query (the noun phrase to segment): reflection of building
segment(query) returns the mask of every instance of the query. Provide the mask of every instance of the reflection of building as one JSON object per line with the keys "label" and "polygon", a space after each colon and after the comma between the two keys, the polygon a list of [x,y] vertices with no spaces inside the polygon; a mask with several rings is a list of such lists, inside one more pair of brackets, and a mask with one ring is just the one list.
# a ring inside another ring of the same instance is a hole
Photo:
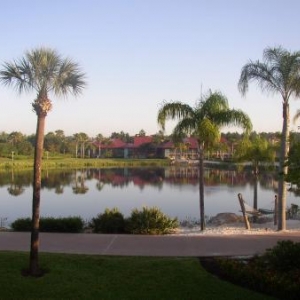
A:
{"label": "reflection of building", "polygon": [[175,144],[171,141],[157,142],[153,136],[135,136],[132,143],[126,143],[120,139],[111,139],[109,143],[106,142],[105,144],[100,142],[94,141],[93,144],[96,148],[101,148],[101,157],[129,158],[167,158],[179,160],[196,160],[198,157],[197,153],[198,149],[198,144],[196,139],[191,137],[183,139],[182,143]]}
{"label": "reflection of building", "polygon": [[[92,178],[97,179],[102,185],[109,184],[109,185],[123,187],[132,183],[137,186],[142,187],[146,185],[161,186],[164,182],[165,184],[180,185],[184,184],[199,185],[199,170],[197,166],[189,165],[174,165],[167,168],[147,168],[101,169],[101,173],[99,176],[99,171],[95,169],[91,169],[92,173]],[[225,170],[205,168],[204,173],[204,181],[206,187],[215,187],[220,185],[231,186],[240,186],[242,187],[251,182],[252,174],[250,173],[240,172],[233,170]],[[272,180],[271,176],[268,180]]]}

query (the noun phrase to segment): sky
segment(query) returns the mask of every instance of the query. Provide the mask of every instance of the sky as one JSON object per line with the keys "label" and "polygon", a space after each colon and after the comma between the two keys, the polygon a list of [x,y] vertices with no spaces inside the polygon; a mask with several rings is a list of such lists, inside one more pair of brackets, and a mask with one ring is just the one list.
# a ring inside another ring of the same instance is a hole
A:
{"label": "sky", "polygon": [[[47,116],[45,132],[63,130],[67,136],[83,131],[93,138],[100,133],[107,137],[113,132],[123,131],[135,136],[142,129],[149,135],[157,133],[160,129],[157,123],[157,113],[164,101],[181,101],[194,107],[201,96],[207,95],[208,91],[219,91],[227,97],[230,108],[241,109],[250,116],[255,132],[273,132],[282,130],[282,102],[279,95],[264,94],[255,83],[250,84],[249,91],[244,98],[239,92],[237,86],[242,67],[251,60],[261,60],[264,48],[281,46],[290,51],[300,51],[300,21],[299,16],[300,0],[161,0],[56,0],[47,1],[35,0],[0,0],[0,34],[1,38],[0,59],[0,69],[7,62],[22,58],[26,51],[43,46],[55,49],[64,57],[68,57],[80,64],[82,70],[86,75],[87,86],[80,97],[59,98],[51,94],[50,98],[53,102],[53,109]],[[36,129],[36,117],[30,105],[36,96],[34,93],[20,94],[6,86],[0,85],[0,132],[20,131],[25,134],[34,134]],[[291,118],[300,108],[300,100],[291,99]],[[166,134],[170,134],[175,123],[171,121],[166,125]],[[298,126],[291,121],[291,130],[297,131]],[[239,128],[231,127],[222,131],[239,131]]]}

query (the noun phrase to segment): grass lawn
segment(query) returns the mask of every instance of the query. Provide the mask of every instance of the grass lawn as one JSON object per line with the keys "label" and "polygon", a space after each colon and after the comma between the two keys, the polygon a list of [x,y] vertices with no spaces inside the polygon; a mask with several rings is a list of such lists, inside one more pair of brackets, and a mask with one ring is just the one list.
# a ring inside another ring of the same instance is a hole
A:
{"label": "grass lawn", "polygon": [[197,299],[205,300],[228,299],[251,299],[260,300],[273,299],[267,296],[250,291],[220,280],[205,271],[201,266],[197,258],[170,258],[148,257],[113,257],[86,255],[52,254],[40,253],[40,265],[48,270],[47,274],[39,278],[23,277],[20,270],[27,267],[29,254],[16,252],[0,252],[0,299],[108,299],[170,299],[174,300]]}

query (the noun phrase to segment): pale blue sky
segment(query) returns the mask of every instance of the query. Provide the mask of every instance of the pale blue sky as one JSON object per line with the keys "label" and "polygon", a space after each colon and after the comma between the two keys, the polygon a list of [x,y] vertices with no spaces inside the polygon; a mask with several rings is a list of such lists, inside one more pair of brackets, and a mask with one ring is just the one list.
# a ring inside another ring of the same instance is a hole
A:
{"label": "pale blue sky", "polygon": [[[25,51],[40,46],[55,48],[61,54],[79,62],[87,76],[88,85],[82,96],[77,98],[59,99],[51,95],[54,106],[47,119],[46,132],[62,129],[68,135],[83,131],[93,137],[99,133],[107,136],[114,132],[122,131],[136,134],[143,128],[147,134],[155,134],[159,129],[156,119],[158,110],[162,101],[180,100],[193,106],[200,96],[201,89],[204,95],[209,89],[221,91],[228,98],[230,107],[243,110],[249,114],[255,131],[281,131],[282,121],[282,112],[280,96],[262,94],[255,84],[250,85],[249,93],[244,98],[239,94],[237,86],[242,66],[250,60],[261,59],[264,48],[281,45],[285,48],[292,51],[300,50],[300,0],[211,0],[207,1],[177,0],[146,0],[142,1],[92,0],[9,0],[0,0],[0,34],[1,38],[0,63],[22,57]],[[31,104],[35,94],[18,95],[6,87],[0,86],[0,97],[2,105],[0,121],[0,131],[12,132],[16,130],[28,134],[35,133],[36,118],[31,109]],[[291,115],[300,107],[300,101],[291,100]],[[171,133],[172,123],[168,124],[167,133]],[[291,124],[291,129],[297,130],[297,125]]]}

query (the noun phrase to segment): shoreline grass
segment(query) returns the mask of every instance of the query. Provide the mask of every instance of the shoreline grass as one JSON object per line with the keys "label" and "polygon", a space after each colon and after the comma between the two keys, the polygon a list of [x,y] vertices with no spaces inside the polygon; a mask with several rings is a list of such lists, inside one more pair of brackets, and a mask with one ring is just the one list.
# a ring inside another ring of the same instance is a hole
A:
{"label": "shoreline grass", "polygon": [[125,299],[171,299],[175,300],[210,299],[241,299],[241,295],[244,300],[250,299],[263,300],[273,298],[234,285],[218,279],[205,271],[197,258],[143,257],[116,257],[93,255],[60,254],[40,253],[40,261],[41,267],[49,271],[42,277],[38,278],[25,277],[21,275],[21,269],[27,268],[29,253],[0,251],[0,260],[1,270],[0,274],[1,294],[0,299]]}
{"label": "shoreline grass", "polygon": [[[150,166],[158,167],[169,166],[171,162],[167,159],[101,159],[93,158],[89,159],[57,157],[47,159],[43,159],[42,163],[42,167],[48,169],[71,168],[79,167],[84,168],[99,167],[103,168],[120,167],[152,167]],[[17,159],[13,161],[7,158],[0,158],[0,170],[17,169],[28,169],[33,168],[33,159],[29,158]]]}

